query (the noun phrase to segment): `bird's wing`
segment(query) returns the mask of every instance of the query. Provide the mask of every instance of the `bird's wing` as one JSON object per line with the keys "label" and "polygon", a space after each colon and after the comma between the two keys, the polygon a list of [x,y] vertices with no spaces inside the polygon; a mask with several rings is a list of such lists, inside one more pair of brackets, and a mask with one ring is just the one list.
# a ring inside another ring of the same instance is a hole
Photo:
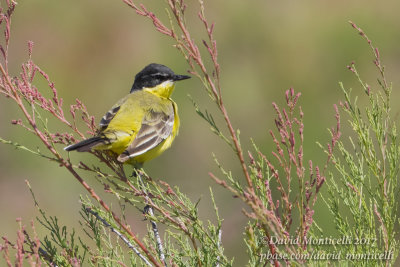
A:
{"label": "bird's wing", "polygon": [[144,117],[142,123],[141,127],[134,140],[129,146],[118,158],[119,161],[124,162],[133,157],[143,154],[148,151],[154,148],[164,140],[170,135],[173,129],[174,121],[174,108],[171,103],[165,111],[159,111],[149,110]]}
{"label": "bird's wing", "polygon": [[105,130],[108,126],[111,121],[115,116],[120,109],[122,104],[127,100],[127,97],[124,97],[113,106],[102,118],[99,124],[100,128],[100,131]]}

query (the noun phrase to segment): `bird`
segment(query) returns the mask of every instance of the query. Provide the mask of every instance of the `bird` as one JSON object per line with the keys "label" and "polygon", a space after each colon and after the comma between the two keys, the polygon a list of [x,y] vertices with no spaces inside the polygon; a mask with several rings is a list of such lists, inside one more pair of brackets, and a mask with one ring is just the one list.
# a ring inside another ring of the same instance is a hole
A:
{"label": "bird", "polygon": [[128,163],[138,167],[143,166],[143,163],[157,157],[170,147],[179,131],[180,122],[178,114],[178,106],[171,98],[176,82],[192,78],[187,75],[177,75],[167,66],[155,63],[151,63],[142,69],[135,77],[130,93],[117,102],[102,118],[99,124],[99,129],[95,136],[65,147],[64,150],[69,151],[87,152],[92,150],[111,151],[118,155],[117,160],[122,163]]}

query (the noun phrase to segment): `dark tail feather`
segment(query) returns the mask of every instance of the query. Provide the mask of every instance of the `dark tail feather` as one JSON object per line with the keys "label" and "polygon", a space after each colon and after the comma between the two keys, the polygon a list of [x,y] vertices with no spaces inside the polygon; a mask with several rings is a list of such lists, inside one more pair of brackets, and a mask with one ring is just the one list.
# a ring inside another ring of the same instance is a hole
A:
{"label": "dark tail feather", "polygon": [[104,143],[104,139],[100,137],[96,136],[82,141],[78,143],[65,147],[64,150],[69,151],[77,150],[79,152],[86,152],[92,150],[90,149],[100,144]]}

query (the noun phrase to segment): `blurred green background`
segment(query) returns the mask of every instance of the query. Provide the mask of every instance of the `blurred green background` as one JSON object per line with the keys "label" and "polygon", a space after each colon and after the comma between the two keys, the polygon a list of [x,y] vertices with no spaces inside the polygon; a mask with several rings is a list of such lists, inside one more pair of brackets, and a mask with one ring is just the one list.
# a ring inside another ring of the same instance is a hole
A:
{"label": "blurred green background", "polygon": [[[348,23],[348,19],[356,22],[380,49],[389,80],[394,83],[393,102],[400,97],[396,87],[400,79],[400,28],[400,1],[297,1],[216,0],[205,1],[207,18],[215,23],[215,36],[218,45],[223,94],[233,125],[241,130],[241,141],[246,151],[251,148],[250,137],[254,139],[267,156],[271,156],[272,145],[268,131],[274,128],[274,114],[271,103],[284,104],[284,91],[291,87],[302,93],[300,103],[305,114],[305,160],[313,159],[315,164],[322,163],[326,158],[315,142],[319,141],[324,144],[330,140],[327,128],[335,124],[333,104],[343,99],[338,82],[343,81],[346,87],[354,87],[355,92],[361,92],[353,76],[345,67],[354,60],[360,72],[372,86],[376,87],[377,73],[372,63],[373,58],[368,46]],[[120,98],[128,93],[136,73],[150,62],[164,63],[178,73],[186,74],[187,64],[169,40],[155,31],[151,22],[137,15],[121,1],[64,1],[44,0],[28,1],[20,0],[13,19],[10,54],[10,65],[13,75],[19,75],[21,63],[27,59],[27,40],[34,41],[33,61],[51,76],[66,108],[78,98],[84,102],[97,120]],[[197,116],[187,94],[191,95],[200,106],[215,114],[215,108],[210,102],[199,80],[193,79],[178,84],[173,97],[178,104],[181,118],[180,134],[169,151],[145,166],[150,175],[178,186],[195,201],[201,197],[200,211],[204,218],[212,218],[208,187],[212,186],[223,218],[223,241],[228,257],[235,257],[236,266],[243,266],[245,249],[242,234],[246,219],[242,214],[240,200],[232,198],[229,192],[218,187],[207,175],[211,171],[220,175],[213,161],[212,152],[229,169],[242,178],[237,162],[225,144],[210,132],[206,123]],[[15,219],[21,216],[25,225],[38,214],[24,180],[29,180],[41,206],[50,215],[56,215],[63,224],[78,228],[79,195],[85,193],[80,185],[67,172],[56,165],[22,151],[16,151],[12,147],[0,144],[0,234],[13,238],[18,227]],[[21,128],[10,124],[11,119],[22,118],[21,114],[9,100],[0,97],[0,136],[35,148],[40,144]],[[200,44],[202,38],[206,38],[196,14],[198,6],[197,1],[188,1],[188,23],[194,39]],[[314,218],[334,234],[331,218],[321,200]],[[142,233],[145,223],[135,209],[127,218],[137,232]],[[164,1],[145,1],[160,17],[166,18]],[[75,159],[89,157],[88,154],[70,154]],[[394,113],[400,109],[394,104]],[[90,183],[94,177],[86,177]]]}

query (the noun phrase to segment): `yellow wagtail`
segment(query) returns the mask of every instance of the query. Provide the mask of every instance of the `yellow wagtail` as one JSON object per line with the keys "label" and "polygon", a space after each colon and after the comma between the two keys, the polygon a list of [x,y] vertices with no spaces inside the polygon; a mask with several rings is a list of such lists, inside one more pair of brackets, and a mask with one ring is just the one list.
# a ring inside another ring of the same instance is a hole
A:
{"label": "yellow wagtail", "polygon": [[177,75],[169,68],[163,65],[152,63],[147,66],[135,76],[133,85],[129,94],[116,103],[104,116],[100,122],[100,128],[98,134],[95,136],[64,148],[67,151],[71,151],[76,150],[80,152],[86,152],[92,149],[99,150],[110,150],[114,152],[118,155],[118,161],[141,166],[145,162],[150,160],[156,157],[170,147],[178,132],[180,123],[179,121],[177,104],[170,98],[175,86],[176,81],[184,80],[190,78],[190,76],[184,75]]}

